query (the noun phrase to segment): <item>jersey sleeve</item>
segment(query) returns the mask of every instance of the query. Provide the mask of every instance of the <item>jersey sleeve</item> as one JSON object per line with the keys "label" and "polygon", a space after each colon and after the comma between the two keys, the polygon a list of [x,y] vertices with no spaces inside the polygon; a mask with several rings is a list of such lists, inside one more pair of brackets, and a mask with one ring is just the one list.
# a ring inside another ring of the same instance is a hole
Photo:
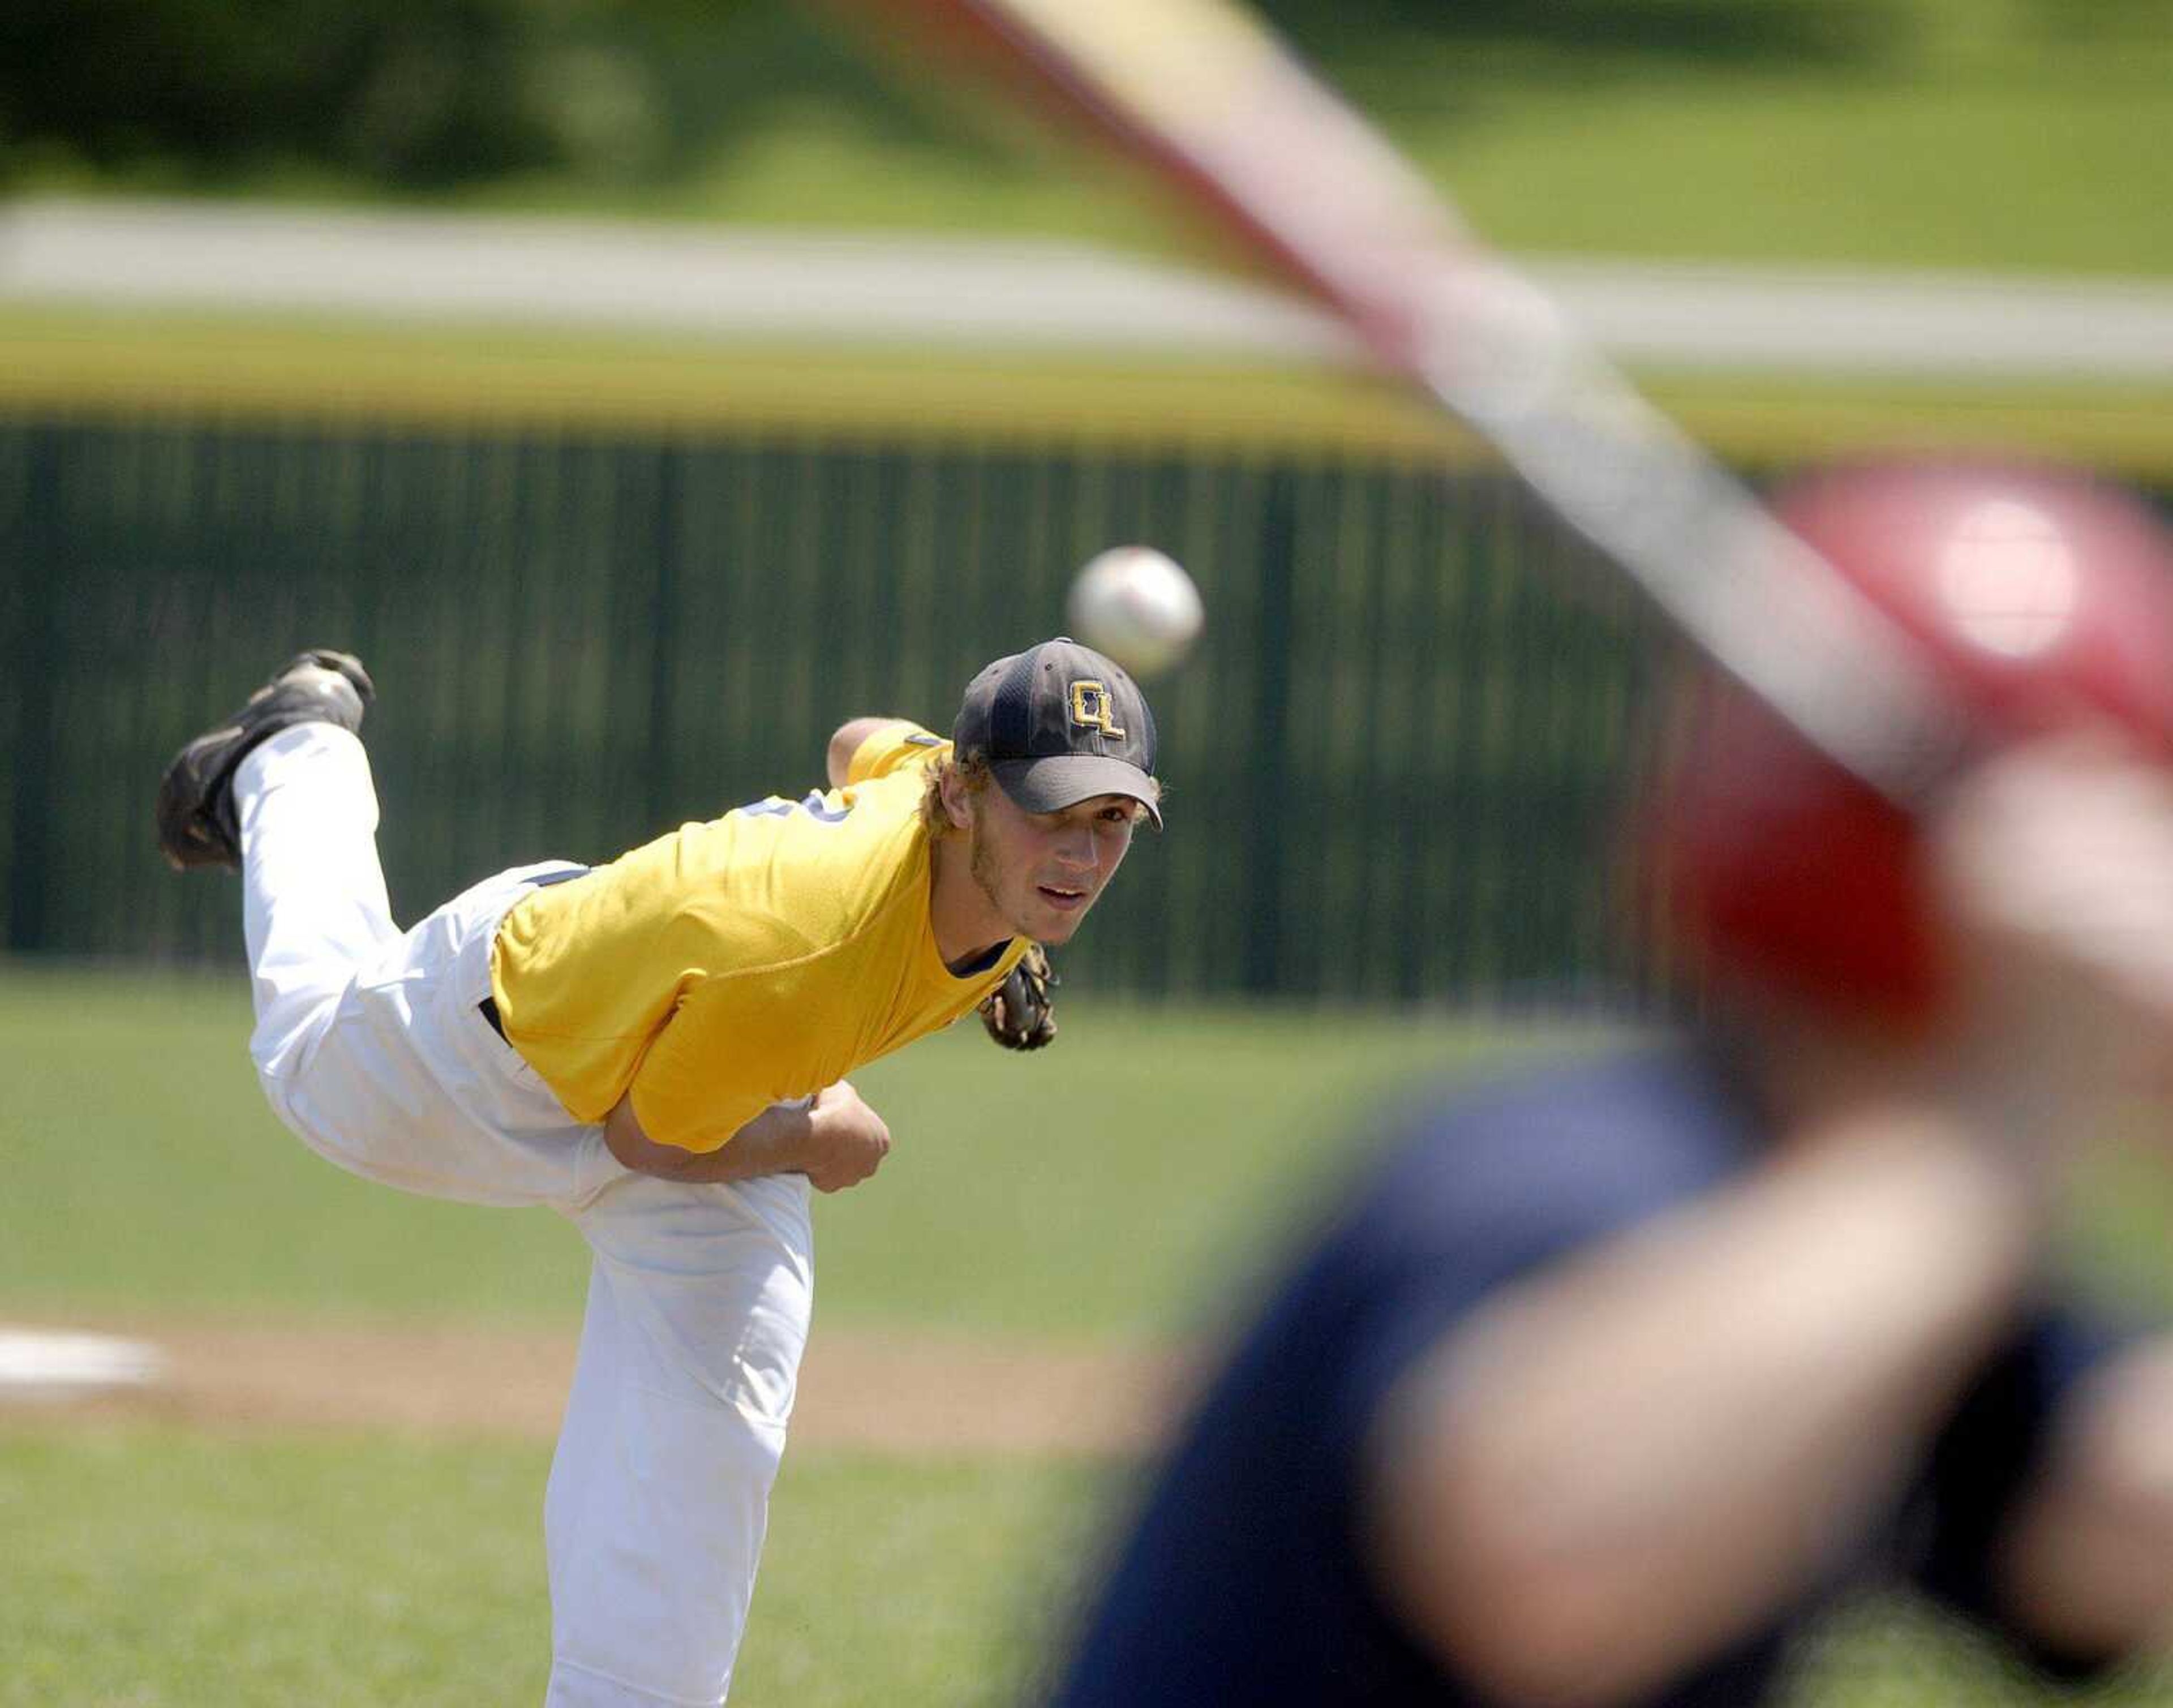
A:
{"label": "jersey sleeve", "polygon": [[2067,1399],[2089,1374],[2119,1354],[2133,1338],[2077,1315],[2045,1314],[2035,1319],[1982,1371],[1937,1440],[1915,1503],[1909,1554],[1903,1563],[1917,1586],[1952,1610],[2005,1637],[2041,1673],[2070,1683],[2092,1679],[2118,1657],[2062,1653],[2012,1623],[1995,1577],[2001,1539],[2041,1467]]}
{"label": "jersey sleeve", "polygon": [[847,784],[863,783],[934,762],[949,752],[951,743],[946,739],[905,719],[886,722],[865,737],[852,756],[847,775]]}
{"label": "jersey sleeve", "polygon": [[836,987],[801,974],[804,969],[769,969],[761,974],[710,976],[687,990],[644,1057],[629,1087],[634,1112],[650,1140],[699,1153],[717,1150],[748,1122],[774,1103],[812,1095],[843,1076],[851,1060],[849,1042],[841,1035],[840,1017],[822,1012],[818,991]]}

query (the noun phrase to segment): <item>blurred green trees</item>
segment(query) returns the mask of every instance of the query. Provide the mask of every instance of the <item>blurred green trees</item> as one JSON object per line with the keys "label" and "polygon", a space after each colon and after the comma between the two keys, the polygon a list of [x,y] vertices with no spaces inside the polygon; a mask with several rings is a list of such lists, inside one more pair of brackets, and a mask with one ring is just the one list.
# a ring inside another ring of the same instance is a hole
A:
{"label": "blurred green trees", "polygon": [[314,169],[392,188],[428,189],[531,169],[558,170],[601,180],[664,177],[737,133],[762,124],[779,100],[850,101],[861,114],[903,115],[888,86],[813,26],[797,6],[771,0],[15,0],[0,9],[0,171],[30,160],[74,162],[93,172],[155,165],[181,186],[276,167]]}
{"label": "blurred green trees", "polygon": [[[155,164],[181,185],[278,165],[318,169],[396,188],[429,188],[536,168],[603,179],[655,180],[684,172],[795,104],[849,107],[856,123],[893,127],[925,144],[941,133],[820,19],[819,8],[792,0],[14,0],[0,10],[0,162],[61,159],[96,171]],[[1485,44],[1598,62],[1663,56],[1730,61],[1830,60],[1892,50],[1927,0],[1264,0],[1263,8],[1313,56],[1340,71],[1396,61],[1413,40]],[[2159,0],[2058,0],[2060,11],[2101,14],[2157,5]]]}
{"label": "blurred green trees", "polygon": [[[838,27],[820,0],[0,0],[0,181],[195,191],[291,185],[362,197],[519,186],[533,201],[573,186],[574,201],[702,206],[702,186],[742,167],[780,134],[827,138],[855,160],[947,157],[985,189],[1021,169],[1003,145],[887,74],[861,30]],[[1871,84],[1949,99],[1965,84],[2000,101],[2011,91],[2164,77],[2173,39],[2173,0],[1255,0],[1263,11],[1388,124],[1449,148],[1507,100],[1529,112],[1596,91],[1672,92],[1814,79],[1820,100]]]}
{"label": "blurred green trees", "polygon": [[399,182],[497,170],[545,157],[553,143],[526,86],[537,11],[516,0],[17,0],[0,22],[0,128],[13,148],[57,150],[102,167],[154,157],[211,169],[267,155],[318,162]]}

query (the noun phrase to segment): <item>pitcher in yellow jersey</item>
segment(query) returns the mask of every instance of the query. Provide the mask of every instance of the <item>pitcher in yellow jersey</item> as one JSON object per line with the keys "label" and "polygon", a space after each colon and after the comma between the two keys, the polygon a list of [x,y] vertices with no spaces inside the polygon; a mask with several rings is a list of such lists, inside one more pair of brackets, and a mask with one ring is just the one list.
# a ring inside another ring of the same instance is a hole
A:
{"label": "pitcher in yellow jersey", "polygon": [[356,1174],[439,1198],[555,1208],[580,1226],[595,1254],[579,1360],[544,1505],[553,1624],[551,1708],[722,1702],[742,1632],[812,1305],[809,1191],[849,1188],[876,1172],[892,1137],[845,1076],[976,1008],[1034,944],[1067,940],[1115,873],[1141,820],[1160,824],[1153,717],[1132,680],[1109,659],[1061,637],[989,665],[968,687],[948,740],[902,719],[854,718],[829,740],[827,789],[767,799],[669,833],[594,870],[556,861],[510,870],[462,893],[403,934],[392,923],[375,842],[379,808],[358,730],[375,688],[358,660],[325,650],[297,657],[232,717],[177,753],[159,791],[159,842],[174,865],[240,869],[257,1019],[251,1053],[273,1110],[315,1151]]}

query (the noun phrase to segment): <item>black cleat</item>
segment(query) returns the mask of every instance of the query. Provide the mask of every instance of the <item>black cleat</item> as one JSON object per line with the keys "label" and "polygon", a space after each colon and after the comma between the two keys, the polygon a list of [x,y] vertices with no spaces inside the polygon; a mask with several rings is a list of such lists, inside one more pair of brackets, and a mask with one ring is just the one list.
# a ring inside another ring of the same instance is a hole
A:
{"label": "black cleat", "polygon": [[155,808],[159,847],[176,871],[213,865],[238,871],[241,857],[237,814],[231,786],[235,773],[245,755],[267,738],[294,725],[324,721],[357,732],[375,691],[360,660],[348,654],[316,649],[299,655],[286,665],[228,719],[186,745],[170,762],[160,782]]}

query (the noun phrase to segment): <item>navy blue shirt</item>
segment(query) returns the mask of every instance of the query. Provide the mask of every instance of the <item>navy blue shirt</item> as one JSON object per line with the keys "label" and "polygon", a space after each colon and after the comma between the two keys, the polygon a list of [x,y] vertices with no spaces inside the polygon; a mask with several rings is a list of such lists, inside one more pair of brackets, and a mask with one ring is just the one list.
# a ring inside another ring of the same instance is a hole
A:
{"label": "navy blue shirt", "polygon": [[[1711,1190],[1746,1167],[1761,1144],[1758,1114],[1711,1063],[1686,1051],[1634,1055],[1561,1069],[1485,1093],[1432,1096],[1399,1118],[1384,1156],[1253,1323],[1154,1480],[1053,1685],[1053,1708],[1244,1708],[1244,1705],[1484,1704],[1487,1699],[1421,1652],[1375,1593],[1359,1541],[1363,1446],[1382,1401],[1402,1374],[1485,1295],[1518,1275]],[[1983,1545],[2007,1510],[2057,1394],[2098,1351],[2097,1340],[2049,1322],[2032,1323],[1991,1362],[1934,1448],[1921,1484],[1865,1554],[1895,1555],[1929,1588],[1965,1611],[1992,1619]],[[1652,1705],[1658,1708],[1747,1708],[1771,1684],[1788,1636],[1847,1585],[1836,1581]]]}

